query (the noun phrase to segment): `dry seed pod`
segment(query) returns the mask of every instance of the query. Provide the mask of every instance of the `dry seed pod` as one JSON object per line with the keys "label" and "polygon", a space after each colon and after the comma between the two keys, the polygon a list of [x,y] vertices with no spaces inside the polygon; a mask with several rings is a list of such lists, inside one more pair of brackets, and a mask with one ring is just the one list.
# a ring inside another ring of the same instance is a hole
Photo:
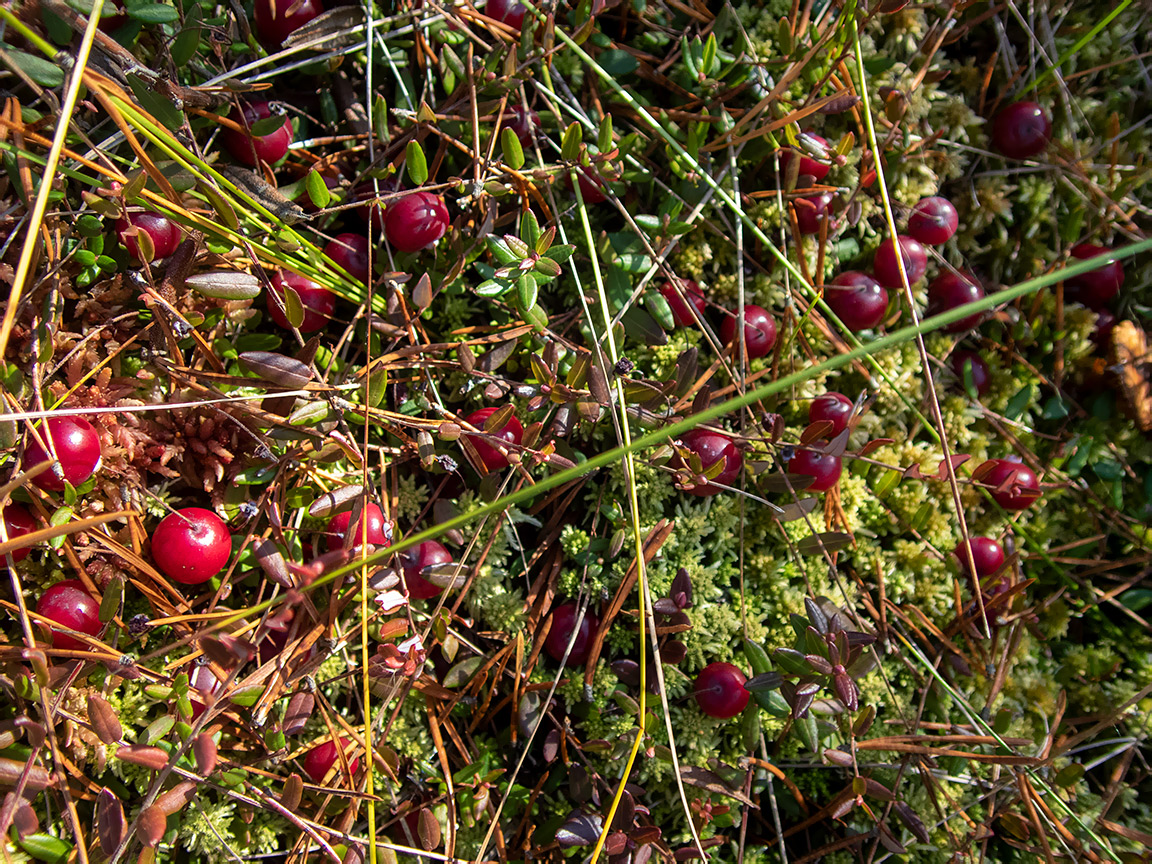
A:
{"label": "dry seed pod", "polygon": [[114,710],[107,701],[97,694],[89,694],[87,702],[89,721],[94,732],[103,744],[112,744],[121,739],[123,734],[122,727]]}
{"label": "dry seed pod", "polygon": [[312,380],[311,369],[301,361],[274,352],[250,351],[239,355],[239,362],[243,368],[272,383],[291,388],[302,388]]}
{"label": "dry seed pod", "polygon": [[299,774],[294,773],[285,780],[280,802],[285,809],[294,812],[299,806],[301,801],[303,789],[303,781]]}
{"label": "dry seed pod", "polygon": [[207,733],[202,733],[195,740],[193,744],[193,751],[197,767],[200,773],[206,776],[211,774],[215,767],[217,760],[217,746],[212,736]]}
{"label": "dry seed pod", "polygon": [[[16,786],[23,775],[26,767],[27,762],[4,758],[0,758],[0,785],[9,786]],[[25,788],[34,791],[40,791],[53,784],[52,778],[48,771],[42,767],[33,765],[29,769]]]}
{"label": "dry seed pod", "polygon": [[241,300],[252,299],[258,296],[262,289],[260,280],[251,274],[235,271],[213,271],[193,275],[186,278],[185,283],[198,293],[210,297],[231,300]]}
{"label": "dry seed pod", "polygon": [[167,829],[166,814],[156,805],[152,805],[141,812],[138,818],[137,827],[137,834],[144,845],[150,848],[155,848],[161,841]]}
{"label": "dry seed pod", "polygon": [[299,734],[304,728],[314,709],[315,699],[311,693],[301,691],[293,695],[289,702],[282,725],[282,730],[285,735],[292,735]]}
{"label": "dry seed pod", "polygon": [[106,855],[112,856],[123,840],[126,824],[122,803],[112,791],[105,787],[98,796],[96,810],[96,828],[101,849]]}
{"label": "dry seed pod", "polygon": [[155,805],[167,816],[179,811],[191,801],[196,792],[197,784],[191,781],[183,781],[156,798]]}
{"label": "dry seed pod", "polygon": [[120,760],[158,771],[163,769],[168,763],[168,754],[159,747],[140,745],[130,745],[119,747],[114,755]]}

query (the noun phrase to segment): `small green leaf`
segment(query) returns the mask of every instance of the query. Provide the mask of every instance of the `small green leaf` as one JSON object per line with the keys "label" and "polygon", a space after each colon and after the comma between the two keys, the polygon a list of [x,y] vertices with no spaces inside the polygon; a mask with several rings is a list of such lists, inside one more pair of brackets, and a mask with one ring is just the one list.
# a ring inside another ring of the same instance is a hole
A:
{"label": "small green leaf", "polygon": [[285,125],[286,120],[285,115],[274,113],[268,117],[262,118],[249,125],[249,134],[253,137],[262,137],[273,134]]}
{"label": "small green leaf", "polygon": [[769,656],[765,650],[760,644],[745,637],[743,641],[743,648],[744,654],[754,675],[758,675],[773,671],[773,668]]}
{"label": "small green leaf", "polygon": [[285,283],[283,292],[284,310],[285,316],[292,327],[298,328],[304,322],[304,310],[301,299],[295,289]]}
{"label": "small green leaf", "polygon": [[569,162],[576,162],[579,158],[582,141],[582,128],[579,122],[573,121],[567,128],[564,133],[562,140],[561,155],[562,159]]}
{"label": "small green leaf", "polygon": [[537,219],[531,209],[527,209],[521,214],[520,225],[520,238],[530,247],[534,248],[539,252],[538,245],[541,234],[541,230]]}
{"label": "small green leaf", "polygon": [[606,153],[612,149],[613,138],[612,119],[610,114],[606,114],[603,118],[598,131],[597,146],[601,153]]}
{"label": "small green leaf", "polygon": [[16,841],[24,852],[36,860],[50,864],[63,864],[72,854],[73,846],[64,840],[45,833],[28,834]]}
{"label": "small green leaf", "polygon": [[597,58],[600,66],[613,77],[618,78],[634,72],[639,66],[639,61],[628,51],[621,49],[608,49],[600,53]]}
{"label": "small green leaf", "polygon": [[388,109],[386,100],[383,96],[377,95],[373,105],[372,117],[373,119],[373,128],[376,135],[382,142],[388,143],[390,139],[388,124]]}
{"label": "small green leaf", "polygon": [[331,193],[322,176],[317,171],[313,170],[306,175],[306,188],[310,199],[314,206],[321,209],[327,207],[331,199]]}
{"label": "small green leaf", "polygon": [[504,162],[514,170],[519,170],[526,163],[520,140],[512,129],[504,128],[501,132],[501,145]]}
{"label": "small green leaf", "polygon": [[553,279],[559,276],[561,272],[560,264],[547,257],[542,257],[534,262],[533,268],[535,272],[540,274],[549,279]]}
{"label": "small green leaf", "polygon": [[517,281],[517,299],[520,312],[524,315],[536,305],[538,294],[538,286],[535,278],[529,273],[524,273]]}
{"label": "small green leaf", "polygon": [[125,10],[130,17],[145,24],[161,24],[172,23],[179,20],[179,14],[174,7],[163,4],[150,2],[138,4],[127,5]]}
{"label": "small green leaf", "polygon": [[101,600],[98,617],[101,623],[109,623],[119,612],[123,602],[123,579],[117,576],[112,579],[104,590]]}
{"label": "small green leaf", "polygon": [[420,144],[414,140],[410,140],[406,147],[406,167],[409,176],[415,184],[422,185],[428,179],[428,169],[424,152]]}
{"label": "small green leaf", "polygon": [[702,73],[707,76],[712,76],[716,60],[717,50],[717,42],[715,33],[713,31],[704,43],[700,65]]}
{"label": "small green leaf", "polygon": [[1085,773],[1085,766],[1081,763],[1071,763],[1059,771],[1054,779],[1055,785],[1065,788],[1069,788],[1074,786],[1078,783]]}
{"label": "small green leaf", "polygon": [[560,264],[565,263],[574,254],[575,246],[571,244],[562,244],[553,247],[547,250],[544,255]]}
{"label": "small green leaf", "polygon": [[484,238],[489,250],[496,259],[502,265],[508,265],[517,264],[521,259],[514,254],[509,248],[506,242],[502,239],[490,234]]}
{"label": "small green leaf", "polygon": [[13,63],[39,85],[50,88],[60,86],[65,81],[65,74],[59,66],[41,57],[16,49],[9,48],[7,52],[9,57]]}
{"label": "small green leaf", "polygon": [[197,4],[189,4],[186,9],[183,26],[170,47],[170,55],[177,69],[186,66],[195,56],[198,49],[202,30],[198,23],[202,20],[201,7]]}

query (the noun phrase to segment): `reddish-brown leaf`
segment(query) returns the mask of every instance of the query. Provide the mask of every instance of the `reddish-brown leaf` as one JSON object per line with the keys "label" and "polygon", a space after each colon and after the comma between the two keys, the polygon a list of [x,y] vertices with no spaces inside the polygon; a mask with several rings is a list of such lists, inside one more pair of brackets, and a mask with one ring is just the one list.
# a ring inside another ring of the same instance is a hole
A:
{"label": "reddish-brown leaf", "polygon": [[96,736],[105,744],[111,744],[120,740],[122,736],[122,727],[114,710],[109,703],[97,694],[93,693],[88,696],[87,702],[89,721]]}

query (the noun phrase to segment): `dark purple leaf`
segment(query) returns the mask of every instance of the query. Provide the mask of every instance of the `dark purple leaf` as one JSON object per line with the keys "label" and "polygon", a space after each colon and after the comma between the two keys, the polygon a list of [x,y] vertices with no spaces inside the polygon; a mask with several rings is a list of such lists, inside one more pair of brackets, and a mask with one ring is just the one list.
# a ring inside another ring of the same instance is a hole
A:
{"label": "dark purple leaf", "polygon": [[883,824],[879,828],[879,839],[881,844],[890,852],[897,855],[902,855],[907,854],[907,850],[891,833]]}
{"label": "dark purple leaf", "polygon": [[678,612],[680,607],[670,598],[659,598],[653,604],[653,610],[662,615],[670,617]]}
{"label": "dark purple leaf", "polygon": [[671,587],[671,596],[680,609],[690,608],[692,604],[692,587],[690,575],[685,568],[680,568],[673,580]]}
{"label": "dark purple leaf", "polygon": [[684,644],[676,640],[670,640],[660,647],[660,656],[663,663],[675,665],[680,663],[686,658],[687,650]]}
{"label": "dark purple leaf", "polygon": [[661,829],[655,826],[639,826],[632,829],[630,833],[630,837],[639,847],[659,840],[662,834]]}
{"label": "dark purple leaf", "polygon": [[893,808],[899,818],[909,830],[921,843],[928,844],[931,839],[929,833],[924,824],[915,812],[910,806],[903,802],[897,802],[895,803]]}
{"label": "dark purple leaf", "polygon": [[808,618],[814,628],[822,635],[828,632],[828,623],[827,618],[822,610],[815,600],[806,596],[804,600],[805,607]]}
{"label": "dark purple leaf", "polygon": [[882,784],[870,778],[865,778],[866,790],[865,794],[873,798],[886,802],[893,802],[897,799],[892,791]]}
{"label": "dark purple leaf", "polygon": [[555,838],[560,847],[564,849],[592,845],[597,841],[602,827],[603,821],[599,814],[586,814],[575,812],[558,830]]}
{"label": "dark purple leaf", "polygon": [[853,765],[853,759],[851,754],[838,749],[830,748],[826,748],[823,754],[825,759],[832,764],[840,767],[849,768]]}
{"label": "dark purple leaf", "polygon": [[606,839],[604,847],[604,852],[610,856],[620,855],[627,849],[628,841],[627,835],[620,831],[613,831]]}
{"label": "dark purple leaf", "polygon": [[631,829],[635,816],[635,803],[633,797],[629,792],[625,791],[622,795],[618,806],[612,820],[611,827],[612,831],[625,831]]}
{"label": "dark purple leaf", "polygon": [[632,686],[637,686],[640,682],[639,664],[635,661],[627,659],[615,661],[609,665],[611,669],[622,683]]}
{"label": "dark purple leaf", "polygon": [[808,654],[805,659],[813,672],[823,675],[830,675],[833,671],[832,665],[828,660],[821,656],[816,654]]}
{"label": "dark purple leaf", "polygon": [[577,803],[584,803],[592,799],[592,784],[585,768],[578,764],[573,764],[569,770],[569,792],[571,799]]}
{"label": "dark purple leaf", "polygon": [[773,672],[768,672],[754,676],[746,681],[744,687],[748,691],[753,693],[760,692],[768,692],[781,687],[784,682],[779,673]]}
{"label": "dark purple leaf", "polygon": [[543,752],[546,762],[551,763],[557,758],[561,736],[559,730],[553,729],[546,735]]}
{"label": "dark purple leaf", "polygon": [[832,819],[841,819],[855,807],[856,800],[854,796],[849,796],[834,806],[831,812]]}
{"label": "dark purple leaf", "polygon": [[859,691],[854,681],[846,674],[836,674],[833,679],[833,688],[837,696],[844,705],[850,711],[855,711],[858,706]]}

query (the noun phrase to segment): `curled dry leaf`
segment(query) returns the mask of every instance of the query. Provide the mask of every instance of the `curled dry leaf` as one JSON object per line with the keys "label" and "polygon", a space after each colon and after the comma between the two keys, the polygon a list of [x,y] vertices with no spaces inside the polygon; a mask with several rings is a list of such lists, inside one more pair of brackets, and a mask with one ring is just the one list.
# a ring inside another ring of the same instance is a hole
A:
{"label": "curled dry leaf", "polygon": [[88,696],[87,704],[89,721],[94,732],[103,744],[111,744],[120,740],[123,734],[122,727],[115,711],[107,701],[97,694],[93,693]]}

